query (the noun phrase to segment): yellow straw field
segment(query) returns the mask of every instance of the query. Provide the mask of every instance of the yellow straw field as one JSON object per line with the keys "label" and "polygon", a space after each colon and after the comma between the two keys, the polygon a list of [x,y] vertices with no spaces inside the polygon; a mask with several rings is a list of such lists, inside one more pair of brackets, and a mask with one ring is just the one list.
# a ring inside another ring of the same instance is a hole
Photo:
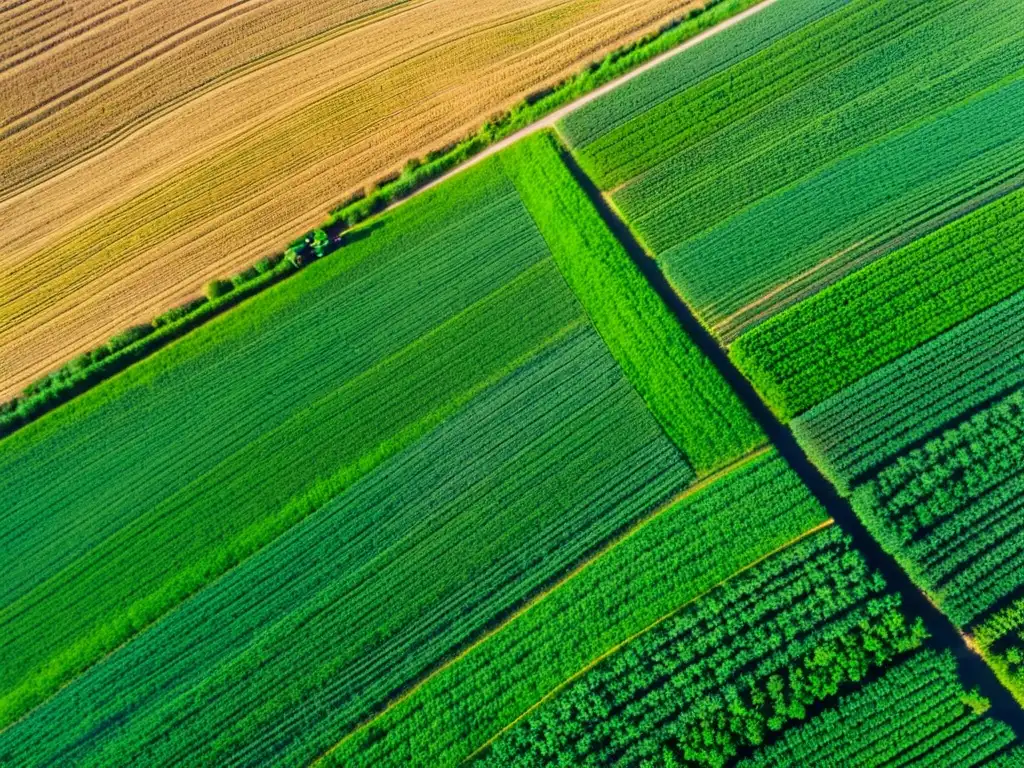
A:
{"label": "yellow straw field", "polygon": [[306,2],[299,0],[179,0],[27,0],[0,7],[0,396],[9,397],[29,381],[127,327],[197,294],[204,282],[250,264],[322,220],[329,208],[357,187],[470,130],[494,112],[682,12],[688,0],[370,0]]}

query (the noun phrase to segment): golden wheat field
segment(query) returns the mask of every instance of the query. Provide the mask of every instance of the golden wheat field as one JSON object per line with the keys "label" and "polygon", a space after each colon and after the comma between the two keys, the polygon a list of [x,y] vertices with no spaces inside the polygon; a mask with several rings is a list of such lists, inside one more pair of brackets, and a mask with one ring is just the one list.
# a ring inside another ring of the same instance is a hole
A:
{"label": "golden wheat field", "polygon": [[328,209],[358,186],[474,128],[490,114],[678,14],[689,0],[266,0],[22,0],[0,5],[0,395],[7,396],[77,353],[198,293],[206,280],[232,272],[273,251],[323,219]]}

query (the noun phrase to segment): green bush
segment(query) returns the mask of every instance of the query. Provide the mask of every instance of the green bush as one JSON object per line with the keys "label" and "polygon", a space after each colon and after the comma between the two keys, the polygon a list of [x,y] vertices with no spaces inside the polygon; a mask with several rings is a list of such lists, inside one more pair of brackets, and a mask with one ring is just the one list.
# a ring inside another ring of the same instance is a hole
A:
{"label": "green bush", "polygon": [[231,281],[222,279],[215,279],[207,283],[204,288],[204,292],[207,298],[212,301],[225,295],[231,292],[235,287]]}

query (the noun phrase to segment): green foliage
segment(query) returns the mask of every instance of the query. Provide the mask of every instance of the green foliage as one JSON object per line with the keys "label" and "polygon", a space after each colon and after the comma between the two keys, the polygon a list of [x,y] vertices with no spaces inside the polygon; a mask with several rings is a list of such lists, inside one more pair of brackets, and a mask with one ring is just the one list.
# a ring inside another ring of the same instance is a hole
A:
{"label": "green foliage", "polygon": [[235,284],[230,280],[216,279],[207,283],[204,287],[204,293],[208,300],[214,300],[226,295],[235,289]]}
{"label": "green foliage", "polygon": [[[866,50],[836,66],[824,67],[819,76],[737,115],[725,128],[691,144],[631,181],[614,195],[616,201],[651,248],[659,252],[707,230],[769,194],[794,183],[847,154],[971,96],[1016,71],[1024,48],[1024,36],[1019,34],[1015,9],[1005,0],[980,0],[967,8],[946,5],[945,12],[918,19],[900,34],[879,35]],[[766,10],[780,14],[787,6],[784,0]],[[772,51],[780,58],[788,48],[784,42]],[[721,46],[717,37],[709,45]]]}
{"label": "green foliage", "polygon": [[836,765],[908,766],[921,764],[971,767],[986,765],[1016,740],[1008,725],[980,716],[988,707],[986,699],[963,689],[957,676],[956,663],[951,655],[925,650],[889,670],[861,690],[841,698],[836,707],[828,709],[807,723],[784,733],[774,745],[756,751],[754,756],[739,763],[737,768],[803,768],[807,766]]}
{"label": "green foliage", "polygon": [[947,424],[1007,392],[1024,385],[1024,291],[963,322],[938,337],[896,359],[793,420],[792,430],[808,454],[844,492],[875,469]]}
{"label": "green foliage", "polygon": [[853,506],[879,541],[937,601],[950,618],[963,627],[1024,587],[1024,456],[1024,390],[1018,390],[960,423],[954,423],[922,446],[906,452],[853,492]]}
{"label": "green foliage", "polygon": [[603,653],[743,568],[826,520],[824,512],[784,461],[772,450],[678,502],[641,527],[454,664],[445,668],[410,697],[340,744],[327,763],[340,766],[406,765],[415,762],[433,765],[455,764],[475,751],[507,723]]}
{"label": "green foliage", "polygon": [[1024,598],[1018,598],[1009,605],[994,613],[973,629],[973,636],[983,656],[996,673],[1000,680],[1011,692],[1019,703],[1024,702]]}
{"label": "green foliage", "polygon": [[746,333],[731,347],[730,355],[780,417],[788,419],[816,405],[872,371],[1024,287],[1024,266],[1018,256],[1024,248],[1024,189],[1008,195],[879,260]]}
{"label": "green foliage", "polygon": [[[3,552],[8,577],[0,588],[0,713],[9,723],[83,669],[85,673],[0,736],[0,763],[80,760],[124,764],[225,762],[244,752],[253,759],[309,760],[395,692],[409,685],[551,580],[691,482],[694,477],[584,315],[498,159],[474,169],[367,228],[340,256],[322,262],[11,438],[1,459],[0,492],[15,519],[31,521]],[[150,628],[100,665],[89,665],[145,627]],[[66,463],[89,445],[89,462]]]}
{"label": "green foliage", "polygon": [[[400,690],[619,529],[628,526],[692,476],[590,327],[573,328],[453,411],[447,408],[431,431],[352,484],[330,502],[81,677],[0,736],[0,759],[24,765],[75,760],[112,764],[219,764],[237,761],[307,763],[394,691]],[[364,381],[361,401],[395,399],[398,379],[392,366],[386,376]],[[524,334],[523,317],[503,312],[512,324],[493,329],[513,338]],[[439,369],[461,378],[439,345],[431,344]],[[399,367],[430,381],[423,356]],[[377,433],[387,412],[376,409],[365,417]],[[513,306],[523,306],[540,286],[516,294]],[[496,346],[490,338],[469,340],[482,353]],[[347,397],[336,410],[351,413]]]}
{"label": "green foliage", "polygon": [[717,336],[730,343],[746,329],[928,229],[1012,185],[1024,169],[1024,139],[1017,127],[1024,102],[1020,68],[1024,47],[1017,4],[1009,0],[982,0],[966,7],[951,0],[880,0],[781,2],[658,67],[567,118],[564,126],[581,162],[604,188],[615,188],[613,199],[647,248],[655,254],[673,285]]}
{"label": "green foliage", "polygon": [[672,315],[611,232],[558,155],[558,147],[551,135],[546,133],[521,141],[501,157],[560,269],[610,350],[671,438],[676,442],[700,476],[730,463],[764,441],[763,434],[737,396]]}
{"label": "green foliage", "polygon": [[775,54],[769,49],[776,41],[807,26],[847,4],[850,0],[778,0],[775,4],[730,29],[722,31],[689,52],[681,53],[565,118],[561,126],[564,135],[579,155],[581,162],[598,185],[606,189],[622,183],[671,156],[686,143],[686,131],[704,131],[698,124],[686,125],[676,122],[687,108],[701,101],[694,94],[715,89],[730,78],[722,74],[726,69],[754,76],[765,60],[771,61]]}
{"label": "green foliage", "polygon": [[[1024,138],[1018,128],[1019,116],[1024,110],[1024,77],[962,103],[931,119],[840,159],[795,184],[756,202],[702,235],[665,249],[655,247],[670,279],[709,324],[720,324],[755,301],[763,312],[762,300],[776,287],[789,288],[792,280],[805,292],[817,290],[853,266],[875,258],[914,226],[947,209],[967,204],[993,186],[1024,171]],[[678,221],[679,212],[672,210],[666,222]]]}
{"label": "green foliage", "polygon": [[495,741],[480,761],[486,765],[547,765],[555,754],[571,758],[575,763],[638,765],[661,756],[666,745],[687,764],[724,767],[743,748],[758,744],[769,734],[806,718],[808,706],[834,698],[845,686],[921,645],[923,630],[902,617],[897,596],[887,594],[880,576],[871,573],[840,532],[833,528],[818,533],[763,561],[634,639],[529,714]]}

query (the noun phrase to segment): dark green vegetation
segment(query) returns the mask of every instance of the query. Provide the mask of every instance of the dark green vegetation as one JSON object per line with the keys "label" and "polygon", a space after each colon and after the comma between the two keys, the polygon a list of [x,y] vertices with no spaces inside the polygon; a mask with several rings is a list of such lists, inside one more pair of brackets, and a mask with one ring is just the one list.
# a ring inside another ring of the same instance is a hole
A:
{"label": "dark green vegetation", "polygon": [[870,572],[839,531],[833,528],[817,533],[762,562],[644,632],[578,678],[496,740],[481,759],[486,765],[651,764],[726,765],[740,750],[759,745],[767,736],[807,717],[807,708],[835,697],[841,689],[920,645],[923,631],[907,622],[881,579]]}
{"label": "dark green vegetation", "polygon": [[1024,586],[1024,480],[1024,391],[1017,390],[963,421],[951,423],[921,446],[905,452],[853,491],[854,506],[882,544],[895,555],[956,622],[966,627],[994,604],[1018,593]]}
{"label": "dark green vegetation", "polygon": [[883,253],[907,234],[1016,182],[1024,170],[1024,139],[1017,124],[1024,105],[1024,35],[1015,0],[984,0],[966,5],[950,0],[855,0],[851,2],[781,0],[758,17],[758,25],[740,24],[666,65],[682,88],[666,87],[667,76],[651,72],[608,99],[596,102],[566,120],[565,130],[583,163],[612,197],[681,294],[720,337],[731,340],[744,329]]}
{"label": "dark green vegetation", "polygon": [[1024,748],[1014,746],[1013,732],[1003,724],[980,715],[989,706],[984,699],[963,690],[957,678],[953,658],[923,650],[890,670],[859,692],[843,697],[834,709],[827,710],[806,724],[785,734],[778,742],[739,764],[741,768],[798,768],[823,765],[954,766],[969,768],[976,766],[1016,766],[1024,763]]}
{"label": "dark green vegetation", "polygon": [[605,653],[754,562],[787,545],[827,521],[823,511],[780,457],[769,451],[674,504],[606,552],[467,654],[442,670],[408,698],[342,742],[330,755],[328,763],[339,766],[424,765],[448,765],[468,757],[518,716]]}

